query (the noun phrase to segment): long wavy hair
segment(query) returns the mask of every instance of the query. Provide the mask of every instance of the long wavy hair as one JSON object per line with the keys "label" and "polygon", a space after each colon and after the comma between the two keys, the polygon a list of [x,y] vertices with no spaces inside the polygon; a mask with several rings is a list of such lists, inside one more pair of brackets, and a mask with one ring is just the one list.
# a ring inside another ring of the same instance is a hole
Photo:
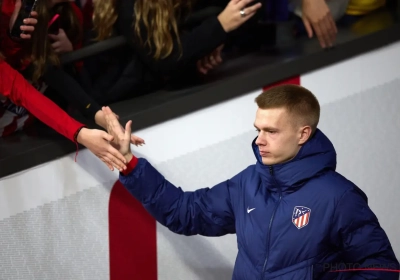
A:
{"label": "long wavy hair", "polygon": [[[189,0],[136,0],[134,7],[134,18],[132,35],[144,46],[148,47],[154,58],[158,60],[168,57],[172,53],[174,45],[174,39],[178,41],[178,44],[181,49],[181,43],[179,39],[179,34],[178,21],[189,14],[193,1]],[[94,11],[93,20],[94,28],[97,32],[97,36],[96,40],[104,40],[112,35],[113,27],[118,17],[116,10],[116,0],[99,0],[94,2]],[[131,0],[119,0],[122,1],[133,1]]]}
{"label": "long wavy hair", "polygon": [[52,16],[58,13],[60,16],[60,25],[64,30],[67,36],[73,45],[80,41],[82,37],[82,28],[74,10],[69,2],[61,3],[56,4],[54,7],[50,8],[50,0],[46,1],[38,1],[36,10],[38,14],[38,22],[32,35],[31,43],[30,56],[31,61],[34,67],[32,78],[32,82],[37,82],[44,74],[47,64],[59,65],[60,63],[58,55],[52,50],[51,43],[48,37],[48,23]]}

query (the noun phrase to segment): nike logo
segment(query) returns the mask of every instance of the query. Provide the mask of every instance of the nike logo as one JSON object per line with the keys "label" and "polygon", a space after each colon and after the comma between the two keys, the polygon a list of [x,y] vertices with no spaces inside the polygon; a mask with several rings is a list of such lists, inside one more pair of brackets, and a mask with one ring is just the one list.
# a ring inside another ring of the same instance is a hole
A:
{"label": "nike logo", "polygon": [[247,213],[249,213],[254,210],[256,209],[254,208],[250,208],[252,209],[247,208]]}

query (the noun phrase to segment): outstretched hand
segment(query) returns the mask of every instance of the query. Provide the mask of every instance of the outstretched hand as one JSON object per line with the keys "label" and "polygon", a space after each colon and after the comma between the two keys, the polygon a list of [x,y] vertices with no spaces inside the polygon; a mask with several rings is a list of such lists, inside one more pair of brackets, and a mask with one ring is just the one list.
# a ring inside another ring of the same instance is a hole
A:
{"label": "outstretched hand", "polygon": [[134,135],[131,135],[131,127],[132,121],[128,121],[125,126],[125,128],[122,127],[114,113],[113,113],[109,107],[103,107],[102,110],[104,113],[107,125],[107,130],[109,134],[113,136],[113,140],[112,143],[115,148],[122,154],[127,162],[131,161],[132,155],[130,145],[131,143],[137,146],[140,146],[145,143],[143,139]]}
{"label": "outstretched hand", "polygon": [[113,147],[109,142],[113,140],[113,136],[102,130],[82,128],[77,137],[77,142],[83,145],[91,151],[95,155],[107,165],[112,172],[115,166],[120,172],[126,169],[126,161],[124,157],[117,149]]}

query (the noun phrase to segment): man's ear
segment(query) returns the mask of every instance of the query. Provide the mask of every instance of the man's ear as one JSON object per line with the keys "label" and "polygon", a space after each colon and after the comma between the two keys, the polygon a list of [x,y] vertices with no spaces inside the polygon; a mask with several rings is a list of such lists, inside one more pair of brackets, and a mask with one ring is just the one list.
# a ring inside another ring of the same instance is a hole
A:
{"label": "man's ear", "polygon": [[300,132],[299,145],[303,145],[304,143],[308,141],[312,134],[312,128],[309,126],[305,126],[300,128]]}

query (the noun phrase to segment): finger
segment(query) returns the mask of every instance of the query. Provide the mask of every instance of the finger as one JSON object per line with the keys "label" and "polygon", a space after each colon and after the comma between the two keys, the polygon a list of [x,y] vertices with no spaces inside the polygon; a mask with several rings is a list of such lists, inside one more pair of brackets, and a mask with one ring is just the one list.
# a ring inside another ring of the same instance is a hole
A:
{"label": "finger", "polygon": [[242,24],[251,18],[255,15],[257,11],[256,11],[249,13],[246,11],[246,15],[243,19],[245,20],[241,22],[243,23]]}
{"label": "finger", "polygon": [[21,34],[20,37],[25,40],[31,39],[31,35],[29,34]]}
{"label": "finger", "polygon": [[38,21],[36,20],[38,19],[32,18],[27,18],[23,20],[23,23],[27,25],[36,25]]}
{"label": "finger", "polygon": [[102,135],[101,136],[102,138],[110,142],[114,140],[114,137],[111,135],[103,131]]}
{"label": "finger", "polygon": [[336,24],[331,14],[329,12],[327,23],[329,27],[328,28],[330,32],[332,44],[332,46],[335,42],[337,33],[337,29]]}
{"label": "finger", "polygon": [[323,29],[325,33],[325,36],[324,36],[326,44],[326,47],[332,47],[333,45],[334,37],[334,33],[331,27],[330,22],[328,18],[325,18],[324,22],[323,23]]}
{"label": "finger", "polygon": [[111,110],[107,105],[105,108],[105,117],[107,124],[112,131],[118,135],[124,134],[123,133],[120,123]]}
{"label": "finger", "polygon": [[328,16],[331,27],[334,33],[337,33],[338,32],[337,28],[336,23],[331,13],[329,11],[329,15]]}
{"label": "finger", "polygon": [[220,53],[218,53],[218,54],[215,58],[218,64],[221,64],[223,61]]}
{"label": "finger", "polygon": [[222,59],[221,54],[222,48],[218,47],[220,48],[217,48],[214,54],[214,58],[217,63],[218,64],[222,63]]}
{"label": "finger", "polygon": [[114,167],[120,171],[124,170],[125,168],[123,163],[112,155],[113,154],[108,153],[103,156],[103,157],[107,163],[107,164],[112,166],[113,167]]}
{"label": "finger", "polygon": [[58,41],[58,36],[55,34],[48,34],[49,37],[53,40]]}
{"label": "finger", "polygon": [[241,10],[242,9],[246,7],[246,11],[247,9],[247,7],[246,6],[250,3],[256,0],[240,0],[235,4],[239,6],[240,6]]}
{"label": "finger", "polygon": [[208,70],[214,69],[213,68],[213,67],[211,63],[210,64],[210,59],[209,57],[205,57],[204,59],[203,57],[203,66]]}
{"label": "finger", "polygon": [[217,54],[215,53],[213,54],[209,57],[210,64],[213,66],[211,67],[215,68],[219,64],[216,59]]}
{"label": "finger", "polygon": [[126,161],[123,155],[116,149],[110,144],[108,144],[108,148],[107,150],[109,154],[113,156],[114,159],[115,157],[115,161],[113,159],[113,162],[118,162],[119,161],[124,164]]}
{"label": "finger", "polygon": [[126,168],[126,164],[125,166],[126,161],[122,154],[120,152],[110,145],[107,153],[106,156],[112,163],[114,167],[118,168],[119,170],[124,169]]}
{"label": "finger", "polygon": [[38,17],[38,13],[36,11],[32,11],[30,15],[32,16],[30,17],[37,18]]}
{"label": "finger", "polygon": [[24,25],[23,25],[19,28],[22,30],[26,32],[32,33],[34,30],[34,26]]}
{"label": "finger", "polygon": [[53,49],[59,48],[61,45],[62,44],[58,41],[55,42],[51,44],[51,45]]}
{"label": "finger", "polygon": [[313,30],[311,25],[309,21],[307,21],[309,20],[305,18],[301,19],[303,20],[303,23],[306,30],[309,38],[312,38],[313,36]]}
{"label": "finger", "polygon": [[131,132],[131,126],[132,122],[131,120],[127,122],[125,128],[125,135],[127,139],[129,139],[132,133]]}
{"label": "finger", "polygon": [[206,73],[207,75],[207,69],[203,67],[201,60],[197,61],[197,68],[199,72],[205,75]]}
{"label": "finger", "polygon": [[[262,5],[261,3],[257,3],[249,7],[246,7],[244,10],[246,14],[246,16],[241,18],[245,20],[243,21],[246,21],[253,16]],[[253,1],[253,0],[249,1],[247,2],[249,3]],[[246,1],[248,0],[244,0],[242,1]]]}
{"label": "finger", "polygon": [[317,24],[313,24],[313,28],[320,44],[322,48],[325,48],[326,46],[324,35],[322,32],[321,28],[319,24],[320,23],[315,23]]}
{"label": "finger", "polygon": [[104,157],[100,157],[100,160],[104,162],[111,171],[115,170],[114,169],[114,168]]}
{"label": "finger", "polygon": [[135,136],[136,135],[131,135],[131,143],[137,146],[141,146],[141,145],[145,144],[144,140],[139,137]]}

